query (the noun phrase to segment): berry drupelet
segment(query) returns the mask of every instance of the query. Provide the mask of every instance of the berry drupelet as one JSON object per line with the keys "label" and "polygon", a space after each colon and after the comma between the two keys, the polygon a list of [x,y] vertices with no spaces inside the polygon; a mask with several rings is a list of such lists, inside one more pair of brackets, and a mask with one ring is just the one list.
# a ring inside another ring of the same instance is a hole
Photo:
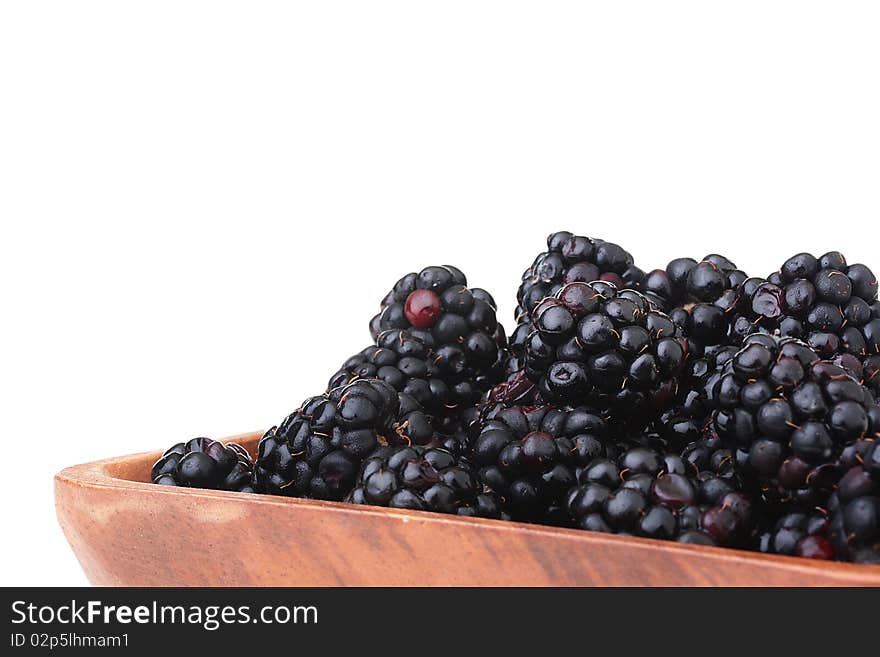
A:
{"label": "berry drupelet", "polygon": [[877,313],[878,281],[869,268],[861,264],[848,265],[843,255],[838,252],[830,252],[818,258],[806,253],[797,254],[787,260],[763,288],[765,303],[759,308],[765,318],[775,321],[782,336],[799,338],[809,344],[822,358],[833,359],[876,392],[880,392],[880,318]]}
{"label": "berry drupelet", "polygon": [[346,498],[346,502],[406,509],[421,510],[478,517],[503,518],[500,501],[480,483],[474,470],[467,460],[441,448],[416,446],[379,447],[364,463],[357,479],[355,487]]}
{"label": "berry drupelet", "polygon": [[253,462],[247,451],[235,442],[226,444],[200,436],[185,443],[179,443],[169,448],[154,465],[151,472],[151,479],[154,484],[245,492],[254,492],[253,481]]}
{"label": "berry drupelet", "polygon": [[677,378],[686,364],[687,346],[685,339],[678,336],[676,325],[664,314],[655,310],[644,296],[632,290],[618,290],[613,284],[600,282],[589,283],[575,282],[562,287],[555,295],[539,303],[532,315],[534,330],[527,343],[525,369],[527,376],[536,383],[543,399],[556,404],[585,404],[609,410],[616,419],[646,421],[672,405],[676,391]]}
{"label": "berry drupelet", "polygon": [[567,492],[576,482],[577,471],[595,458],[609,455],[611,447],[606,438],[605,422],[586,407],[565,410],[547,406],[506,408],[499,406],[489,412],[479,425],[471,456],[482,482],[504,500],[505,507],[516,520],[557,523],[563,516],[561,505]]}
{"label": "berry drupelet", "polygon": [[341,501],[352,489],[361,463],[380,446],[406,441],[399,431],[400,397],[393,387],[383,381],[369,379],[358,381],[307,400],[278,426],[270,429],[260,441],[255,469],[257,487],[262,491],[273,494]]}
{"label": "berry drupelet", "polygon": [[796,500],[806,506],[823,506],[840,475],[836,460],[846,445],[864,437],[870,428],[873,402],[869,391],[839,366],[821,359],[808,345],[794,339],[757,334],[747,338],[742,349],[706,384],[709,401],[717,406],[712,422],[714,429],[727,446],[735,450],[743,472],[759,481],[765,500],[771,504]]}
{"label": "berry drupelet", "polygon": [[489,293],[479,288],[468,288],[466,278],[460,270],[449,265],[427,267],[419,272],[408,274],[399,280],[383,301],[380,313],[374,317],[370,324],[371,333],[376,341],[384,331],[402,330],[420,340],[430,351],[436,375],[451,386],[465,382],[484,392],[501,380],[507,356],[506,335],[496,316],[496,304]]}
{"label": "berry drupelet", "polygon": [[753,531],[752,510],[749,498],[740,491],[735,477],[698,472],[692,463],[674,454],[668,454],[646,447],[632,447],[615,458],[597,458],[582,470],[578,478],[578,485],[568,493],[567,509],[574,522],[582,529],[709,545],[740,546],[747,542]]}

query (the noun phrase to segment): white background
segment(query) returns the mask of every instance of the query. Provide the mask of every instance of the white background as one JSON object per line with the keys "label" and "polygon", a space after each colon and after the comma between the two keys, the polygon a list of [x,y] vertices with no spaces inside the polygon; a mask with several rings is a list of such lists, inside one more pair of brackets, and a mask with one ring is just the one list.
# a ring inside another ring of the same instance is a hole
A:
{"label": "white background", "polygon": [[196,435],[219,437],[268,426],[322,387],[342,360],[368,343],[367,323],[383,294],[401,274],[430,264],[453,263],[494,294],[509,327],[518,280],[551,231],[563,228],[624,244],[646,270],[675,257],[721,251],[751,273],[765,275],[796,251],[837,249],[880,270],[877,223],[880,212],[880,15],[876,3],[834,2],[412,2],[48,2],[11,0],[0,4],[0,267],[3,303],[0,406],[3,452],[0,584],[55,585],[86,582],[53,517],[52,475],[64,466],[118,454],[157,449]]}

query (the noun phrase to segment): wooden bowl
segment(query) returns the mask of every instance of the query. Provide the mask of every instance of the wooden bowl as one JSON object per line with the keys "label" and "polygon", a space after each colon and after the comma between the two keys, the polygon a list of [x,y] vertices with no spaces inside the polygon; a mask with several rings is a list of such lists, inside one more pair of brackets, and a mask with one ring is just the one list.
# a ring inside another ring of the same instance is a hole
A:
{"label": "wooden bowl", "polygon": [[[586,586],[729,586],[880,585],[880,567],[834,563],[524,524],[420,512],[238,493],[156,486],[148,483],[150,468],[160,455],[159,451],[116,458],[67,468],[55,477],[56,512],[61,526],[90,581],[95,585],[132,586]],[[253,451],[262,433],[257,432],[229,438]]]}

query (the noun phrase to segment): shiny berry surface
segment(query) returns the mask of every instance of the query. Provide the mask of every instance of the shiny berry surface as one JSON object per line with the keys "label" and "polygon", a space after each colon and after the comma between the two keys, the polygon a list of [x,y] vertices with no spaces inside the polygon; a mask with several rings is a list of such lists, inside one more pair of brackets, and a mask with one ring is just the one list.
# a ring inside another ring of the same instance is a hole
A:
{"label": "shiny berry surface", "polygon": [[405,304],[405,316],[414,327],[423,329],[433,327],[442,311],[442,307],[440,297],[433,290],[419,289],[410,293],[407,298]]}

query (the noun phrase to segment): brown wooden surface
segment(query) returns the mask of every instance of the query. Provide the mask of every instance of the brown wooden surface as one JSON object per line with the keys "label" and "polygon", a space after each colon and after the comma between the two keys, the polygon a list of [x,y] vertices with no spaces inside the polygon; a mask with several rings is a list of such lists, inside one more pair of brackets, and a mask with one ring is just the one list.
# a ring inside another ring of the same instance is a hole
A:
{"label": "brown wooden surface", "polygon": [[[410,586],[446,586],[669,585],[673,586],[880,585],[880,567],[825,562],[482,519],[247,494],[156,486],[148,483],[150,467],[161,453],[128,456],[67,468],[55,477],[56,511],[63,530],[91,583],[98,585],[161,586],[190,585],[227,586]],[[252,451],[261,434],[253,433],[232,438]]]}

